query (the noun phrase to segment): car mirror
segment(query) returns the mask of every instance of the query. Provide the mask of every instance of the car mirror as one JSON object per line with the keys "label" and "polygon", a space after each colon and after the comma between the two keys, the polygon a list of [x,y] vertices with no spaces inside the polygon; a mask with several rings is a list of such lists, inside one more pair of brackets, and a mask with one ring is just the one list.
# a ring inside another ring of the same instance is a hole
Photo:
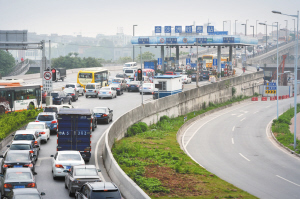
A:
{"label": "car mirror", "polygon": [[37,173],[35,172],[33,172],[33,175],[37,175]]}
{"label": "car mirror", "polygon": [[113,110],[110,110],[110,112],[113,112]]}
{"label": "car mirror", "polygon": [[96,170],[99,172],[101,172],[101,169]]}
{"label": "car mirror", "polygon": [[50,155],[50,157],[54,157],[54,155]]}
{"label": "car mirror", "polygon": [[39,137],[41,137],[41,134],[39,134]]}
{"label": "car mirror", "polygon": [[47,195],[43,192],[41,192],[41,194],[42,196]]}
{"label": "car mirror", "polygon": [[0,158],[4,158],[4,156],[2,155],[0,155]]}
{"label": "car mirror", "polygon": [[10,145],[7,145],[7,147],[10,147]]}

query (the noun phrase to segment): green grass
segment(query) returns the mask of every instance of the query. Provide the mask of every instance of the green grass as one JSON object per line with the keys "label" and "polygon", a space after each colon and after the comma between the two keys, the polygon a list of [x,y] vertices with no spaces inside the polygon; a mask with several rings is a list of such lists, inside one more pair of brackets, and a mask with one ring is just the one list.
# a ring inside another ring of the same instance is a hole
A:
{"label": "green grass", "polygon": [[[296,139],[296,149],[294,149],[294,134],[291,133],[289,127],[291,123],[291,120],[294,116],[294,108],[295,107],[291,108],[278,117],[278,121],[277,119],[273,120],[272,127],[272,131],[274,134],[277,140],[282,144],[292,150],[296,150],[294,151],[299,154],[300,150],[300,143],[298,139]],[[300,109],[300,104],[297,104],[297,113],[299,113]]]}
{"label": "green grass", "polygon": [[[138,123],[128,129],[127,136],[121,140],[116,141],[112,149],[114,157],[120,166],[124,171],[130,177],[152,198],[187,198],[191,199],[200,198],[257,198],[248,193],[219,178],[201,167],[182,151],[176,139],[176,135],[179,129],[184,123],[184,116],[173,118],[163,116],[156,124],[152,124],[147,128],[143,128],[145,123]],[[190,119],[210,110],[246,99],[241,96],[221,104],[208,103],[210,105],[204,104],[205,109],[187,114],[187,118]]]}

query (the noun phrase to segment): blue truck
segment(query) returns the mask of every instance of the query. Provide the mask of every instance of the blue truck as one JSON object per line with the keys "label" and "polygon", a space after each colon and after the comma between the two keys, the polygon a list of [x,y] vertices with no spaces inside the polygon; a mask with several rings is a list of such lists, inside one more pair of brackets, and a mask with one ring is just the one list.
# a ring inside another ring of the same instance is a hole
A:
{"label": "blue truck", "polygon": [[157,60],[152,60],[154,61],[144,61],[144,69],[152,69],[156,71],[157,69]]}
{"label": "blue truck", "polygon": [[90,109],[61,109],[58,113],[58,122],[57,145],[57,151],[71,150],[75,150],[81,153],[83,159],[87,162],[91,159],[91,143],[92,121],[92,113]]}

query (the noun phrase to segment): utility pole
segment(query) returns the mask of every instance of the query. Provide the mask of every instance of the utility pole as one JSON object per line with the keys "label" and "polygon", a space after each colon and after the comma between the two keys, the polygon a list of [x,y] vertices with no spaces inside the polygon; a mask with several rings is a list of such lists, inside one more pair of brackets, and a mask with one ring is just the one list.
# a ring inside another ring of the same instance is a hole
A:
{"label": "utility pole", "polygon": [[[132,59],[134,63],[134,58],[135,57],[134,53],[135,55],[134,46],[133,44],[133,58]],[[134,35],[135,31],[134,33],[134,27],[138,25],[133,25],[133,38],[135,34]]]}

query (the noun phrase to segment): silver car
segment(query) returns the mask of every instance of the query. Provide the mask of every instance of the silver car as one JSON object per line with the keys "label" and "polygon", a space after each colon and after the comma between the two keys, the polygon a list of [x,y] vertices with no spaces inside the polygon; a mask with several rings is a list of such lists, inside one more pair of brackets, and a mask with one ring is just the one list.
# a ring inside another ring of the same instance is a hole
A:
{"label": "silver car", "polygon": [[101,170],[97,170],[95,166],[96,165],[82,165],[78,166],[73,166],[68,170],[63,171],[68,173],[65,176],[65,188],[68,189],[69,195],[70,196],[71,196],[78,190],[79,190],[82,185],[87,182],[100,182],[102,181],[98,174],[98,172],[101,172]]}
{"label": "silver car", "polygon": [[115,88],[113,87],[103,87],[99,90],[98,94],[98,98],[100,99],[105,98],[115,98],[117,97],[117,93]]}

